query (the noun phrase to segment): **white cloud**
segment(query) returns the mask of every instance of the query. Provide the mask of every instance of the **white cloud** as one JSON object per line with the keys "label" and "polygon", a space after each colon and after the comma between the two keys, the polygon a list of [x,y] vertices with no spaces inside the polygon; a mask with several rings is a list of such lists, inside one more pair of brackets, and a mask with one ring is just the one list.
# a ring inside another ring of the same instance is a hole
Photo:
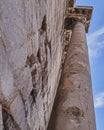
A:
{"label": "white cloud", "polygon": [[103,93],[99,93],[99,94],[95,96],[94,104],[95,108],[100,108],[104,107],[104,91]]}
{"label": "white cloud", "polygon": [[104,49],[104,27],[101,28],[95,32],[91,34],[90,33],[87,37],[88,44],[89,54],[90,58],[98,57],[101,53],[102,49]]}

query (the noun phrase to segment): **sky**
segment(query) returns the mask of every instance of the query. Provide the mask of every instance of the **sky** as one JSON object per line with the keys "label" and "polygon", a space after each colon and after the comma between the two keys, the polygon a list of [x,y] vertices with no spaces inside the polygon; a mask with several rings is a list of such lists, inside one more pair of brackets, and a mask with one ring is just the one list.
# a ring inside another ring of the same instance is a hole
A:
{"label": "sky", "polygon": [[104,130],[104,0],[76,0],[76,5],[91,6],[94,8],[92,17],[90,26],[89,31],[87,35],[87,41],[89,53],[90,64],[91,68],[92,83],[93,89],[94,105],[95,109],[96,123],[97,130]]}

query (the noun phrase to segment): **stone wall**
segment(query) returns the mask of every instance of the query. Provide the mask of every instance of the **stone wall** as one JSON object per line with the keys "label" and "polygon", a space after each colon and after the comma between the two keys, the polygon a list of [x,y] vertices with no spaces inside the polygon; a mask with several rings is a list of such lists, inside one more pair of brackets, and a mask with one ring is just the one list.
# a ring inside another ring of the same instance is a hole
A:
{"label": "stone wall", "polygon": [[62,57],[62,51],[64,46],[63,43],[63,27],[65,7],[65,0],[6,0],[1,0],[0,3],[0,104],[1,102],[0,111],[0,128],[4,127],[5,130],[46,130],[50,116],[55,96],[58,84],[60,77]]}

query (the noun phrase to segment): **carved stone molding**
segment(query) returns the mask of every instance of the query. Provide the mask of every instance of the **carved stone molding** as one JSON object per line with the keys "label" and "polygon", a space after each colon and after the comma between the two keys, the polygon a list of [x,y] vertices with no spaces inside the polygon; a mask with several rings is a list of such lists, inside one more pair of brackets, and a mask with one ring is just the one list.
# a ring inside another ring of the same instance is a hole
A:
{"label": "carved stone molding", "polygon": [[88,32],[89,27],[92,14],[93,8],[92,6],[77,6],[75,7],[71,8],[73,7],[68,7],[66,11],[65,22],[64,26],[65,24],[65,29],[69,30],[72,29],[76,22],[78,22],[78,21],[83,23],[85,26],[86,32]]}

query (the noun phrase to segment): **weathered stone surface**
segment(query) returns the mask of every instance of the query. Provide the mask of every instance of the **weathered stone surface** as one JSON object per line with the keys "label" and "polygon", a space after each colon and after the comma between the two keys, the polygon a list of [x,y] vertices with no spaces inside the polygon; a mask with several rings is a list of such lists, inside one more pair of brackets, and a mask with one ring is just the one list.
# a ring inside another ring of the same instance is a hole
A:
{"label": "weathered stone surface", "polygon": [[28,126],[26,116],[25,107],[23,103],[22,97],[21,97],[19,93],[14,99],[10,106],[10,112],[12,116],[13,114],[13,118],[14,120],[20,128],[22,130],[28,130],[29,129]]}
{"label": "weathered stone surface", "polygon": [[7,115],[4,121],[5,121],[4,125],[7,125],[7,129],[12,130],[17,129],[26,130],[46,130],[50,116],[57,88],[60,75],[61,61],[62,57],[63,43],[63,26],[64,20],[65,0],[32,0],[1,0],[0,3],[0,102],[5,110]]}
{"label": "weathered stone surface", "polygon": [[5,50],[4,45],[2,39],[0,39],[0,102],[2,102],[2,105],[5,105],[3,106],[8,107],[12,101],[15,96],[16,92],[16,89],[14,85],[13,84],[13,80],[14,82],[13,77],[13,73],[11,67],[9,65],[8,57],[6,53],[5,54]]}
{"label": "weathered stone surface", "polygon": [[3,120],[2,109],[2,105],[0,105],[0,130],[3,130],[4,126],[3,128]]}
{"label": "weathered stone surface", "polygon": [[86,42],[85,29],[84,25],[80,22],[77,22],[72,31],[72,35],[70,43],[65,61],[65,63],[63,67],[62,77],[60,83],[59,88],[54,106],[53,111],[48,130],[92,130],[96,130],[95,125],[94,109],[92,95],[92,91],[90,73],[88,55],[87,46]]}

